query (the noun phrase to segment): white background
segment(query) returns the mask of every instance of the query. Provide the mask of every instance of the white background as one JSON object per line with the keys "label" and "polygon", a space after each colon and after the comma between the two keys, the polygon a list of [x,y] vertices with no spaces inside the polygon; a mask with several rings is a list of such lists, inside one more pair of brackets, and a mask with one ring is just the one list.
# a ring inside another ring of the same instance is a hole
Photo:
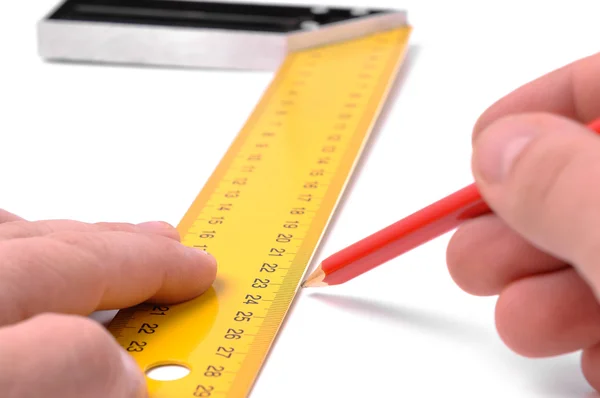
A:
{"label": "white background", "polygon": [[[11,1],[3,13],[0,42],[0,206],[30,219],[67,218],[89,221],[117,221],[138,222],[161,219],[177,224],[250,112],[273,75],[261,73],[46,64],[36,56],[35,22],[55,5],[55,0]],[[580,372],[578,355],[542,360],[523,359],[503,346],[494,329],[494,299],[469,296],[454,285],[445,268],[447,235],[342,287],[302,291],[251,396],[268,398],[323,397],[589,397],[590,390]],[[371,1],[331,1],[328,5],[393,6],[407,9],[415,32],[401,82],[344,203],[315,261],[470,183],[470,131],[478,115],[495,100],[533,78],[600,49],[600,26],[597,22],[600,6],[597,1]]]}

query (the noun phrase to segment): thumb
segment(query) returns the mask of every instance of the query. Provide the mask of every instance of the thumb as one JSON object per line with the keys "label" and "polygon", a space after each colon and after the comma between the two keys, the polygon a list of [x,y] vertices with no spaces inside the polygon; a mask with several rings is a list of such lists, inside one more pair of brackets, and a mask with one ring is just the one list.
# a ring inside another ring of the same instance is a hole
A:
{"label": "thumb", "polygon": [[101,325],[84,317],[48,314],[34,317],[20,323],[0,328],[0,390],[4,398],[58,397],[65,398],[145,398],[147,394],[144,376],[128,354],[121,348]]}
{"label": "thumb", "polygon": [[479,133],[474,141],[473,171],[477,185],[487,204],[506,224],[536,247],[576,267],[583,278],[587,280],[600,299],[600,137],[583,125],[565,118],[548,114],[536,113],[509,116],[498,120]]}

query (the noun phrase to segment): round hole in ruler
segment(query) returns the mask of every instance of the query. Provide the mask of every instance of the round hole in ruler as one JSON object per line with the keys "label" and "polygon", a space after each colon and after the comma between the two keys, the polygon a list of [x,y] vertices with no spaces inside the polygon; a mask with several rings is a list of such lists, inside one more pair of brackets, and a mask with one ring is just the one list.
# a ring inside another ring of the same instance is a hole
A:
{"label": "round hole in ruler", "polygon": [[191,371],[185,366],[181,364],[171,363],[162,363],[151,366],[146,372],[146,376],[152,380],[163,381],[172,381],[181,379],[187,376]]}
{"label": "round hole in ruler", "polygon": [[329,10],[327,7],[321,6],[316,6],[311,9],[311,13],[320,15],[325,14],[329,12]]}
{"label": "round hole in ruler", "polygon": [[309,30],[317,30],[319,27],[320,26],[318,22],[309,20],[305,21],[303,21],[300,26],[301,26],[302,29]]}
{"label": "round hole in ruler", "polygon": [[369,12],[369,10],[368,9],[360,8],[355,8],[350,11],[352,16],[363,16],[368,14]]}

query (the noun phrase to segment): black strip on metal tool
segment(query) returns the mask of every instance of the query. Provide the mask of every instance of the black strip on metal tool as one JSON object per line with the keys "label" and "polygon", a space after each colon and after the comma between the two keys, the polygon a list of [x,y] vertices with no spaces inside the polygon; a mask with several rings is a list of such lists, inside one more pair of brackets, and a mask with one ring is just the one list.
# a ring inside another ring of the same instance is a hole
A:
{"label": "black strip on metal tool", "polygon": [[183,66],[258,69],[275,69],[288,52],[349,39],[406,24],[406,14],[400,11],[377,9],[359,9],[318,6],[295,6],[249,3],[230,3],[164,0],[66,0],[41,21],[38,27],[40,53],[44,58],[81,61],[129,63]]}

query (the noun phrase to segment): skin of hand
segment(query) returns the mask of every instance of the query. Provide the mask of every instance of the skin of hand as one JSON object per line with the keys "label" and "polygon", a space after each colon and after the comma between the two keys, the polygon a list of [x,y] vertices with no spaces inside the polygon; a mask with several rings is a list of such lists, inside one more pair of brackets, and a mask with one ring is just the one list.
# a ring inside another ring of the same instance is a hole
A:
{"label": "skin of hand", "polygon": [[139,398],[148,396],[144,375],[130,356],[100,324],[86,317],[94,311],[125,308],[144,302],[171,304],[193,299],[206,291],[216,278],[217,261],[206,252],[182,246],[177,230],[166,223],[152,222],[136,225],[112,223],[91,224],[60,220],[30,222],[0,209],[0,332],[0,390],[4,398],[56,397],[67,398]]}
{"label": "skin of hand", "polygon": [[582,351],[581,365],[584,376],[594,389],[600,389],[600,137],[584,126],[600,115],[600,53],[580,60],[543,76],[519,88],[491,106],[480,118],[474,127],[472,167],[475,180],[483,197],[493,211],[490,215],[472,220],[460,227],[452,237],[447,250],[447,264],[453,280],[466,292],[480,296],[499,295],[495,311],[496,327],[501,339],[512,351],[527,357],[547,357]]}

